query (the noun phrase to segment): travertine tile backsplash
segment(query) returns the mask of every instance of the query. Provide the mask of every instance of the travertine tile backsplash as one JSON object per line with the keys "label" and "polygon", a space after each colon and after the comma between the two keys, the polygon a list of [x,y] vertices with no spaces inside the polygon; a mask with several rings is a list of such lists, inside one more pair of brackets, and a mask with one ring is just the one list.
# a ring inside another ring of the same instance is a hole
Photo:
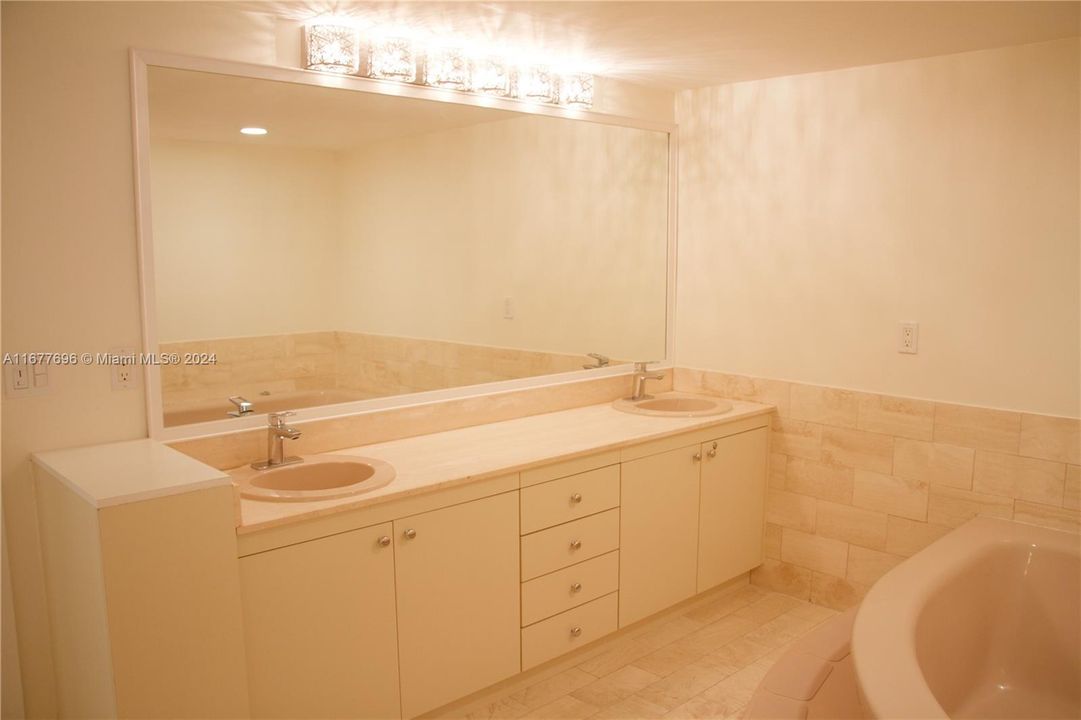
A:
{"label": "travertine tile backsplash", "polygon": [[898,563],[977,514],[997,517],[1077,532],[1081,523],[1081,420],[956,405],[697,370],[676,369],[674,384],[676,390],[705,392],[777,405],[772,421],[771,465],[767,505],[766,563],[751,574],[754,583],[832,607],[849,607],[860,599],[871,584]]}

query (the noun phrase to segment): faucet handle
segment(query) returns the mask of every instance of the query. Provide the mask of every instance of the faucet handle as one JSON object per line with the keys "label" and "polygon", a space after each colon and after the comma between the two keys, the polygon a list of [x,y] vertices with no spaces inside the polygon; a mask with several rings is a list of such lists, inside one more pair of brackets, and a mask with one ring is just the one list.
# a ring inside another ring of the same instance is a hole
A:
{"label": "faucet handle", "polygon": [[656,364],[660,362],[656,360],[650,360],[646,361],[638,361],[634,362],[634,372],[646,372],[649,364]]}
{"label": "faucet handle", "polygon": [[296,412],[292,410],[287,410],[285,411],[268,413],[268,424],[272,427],[283,427],[284,425],[285,418],[296,415]]}

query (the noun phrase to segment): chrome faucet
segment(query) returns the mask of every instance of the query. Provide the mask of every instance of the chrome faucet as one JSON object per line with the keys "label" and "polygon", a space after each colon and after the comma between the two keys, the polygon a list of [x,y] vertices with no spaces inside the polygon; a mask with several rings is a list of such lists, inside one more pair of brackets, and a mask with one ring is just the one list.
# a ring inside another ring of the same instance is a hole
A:
{"label": "chrome faucet", "polygon": [[236,396],[232,396],[228,398],[229,402],[233,404],[236,408],[236,410],[227,412],[228,416],[239,417],[253,413],[253,404],[240,395]]}
{"label": "chrome faucet", "polygon": [[645,393],[645,380],[660,380],[665,377],[665,373],[654,373],[650,374],[647,369],[648,365],[658,361],[640,361],[634,363],[634,372],[633,377],[634,381],[633,394],[629,399],[632,401],[638,401],[652,397]]}
{"label": "chrome faucet", "polygon": [[303,462],[302,458],[298,456],[284,456],[284,439],[295,440],[301,437],[300,431],[285,424],[285,418],[295,415],[294,410],[268,414],[267,461],[252,463],[251,467],[257,470],[264,470],[269,468]]}
{"label": "chrome faucet", "polygon": [[587,353],[586,356],[595,360],[596,362],[592,364],[582,364],[583,369],[595,369],[609,366],[610,358],[598,353]]}

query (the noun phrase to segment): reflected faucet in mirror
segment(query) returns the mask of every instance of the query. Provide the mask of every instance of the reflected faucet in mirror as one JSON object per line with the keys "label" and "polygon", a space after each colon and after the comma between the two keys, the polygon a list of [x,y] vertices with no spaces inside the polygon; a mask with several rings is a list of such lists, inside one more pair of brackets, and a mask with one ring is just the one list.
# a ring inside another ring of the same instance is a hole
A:
{"label": "reflected faucet in mirror", "polygon": [[285,424],[285,418],[295,415],[295,411],[268,413],[267,457],[267,461],[252,463],[251,467],[257,470],[263,470],[274,467],[299,463],[303,462],[303,458],[296,456],[284,457],[284,439],[295,440],[300,438],[302,433],[298,430]]}
{"label": "reflected faucet in mirror", "polygon": [[595,369],[609,366],[610,358],[604,355],[597,353],[587,353],[587,357],[593,358],[596,362],[592,364],[582,364],[583,369]]}
{"label": "reflected faucet in mirror", "polygon": [[237,417],[241,417],[250,414],[254,412],[252,403],[240,395],[228,397],[229,402],[233,404],[236,408],[236,410],[227,412],[228,416]]}

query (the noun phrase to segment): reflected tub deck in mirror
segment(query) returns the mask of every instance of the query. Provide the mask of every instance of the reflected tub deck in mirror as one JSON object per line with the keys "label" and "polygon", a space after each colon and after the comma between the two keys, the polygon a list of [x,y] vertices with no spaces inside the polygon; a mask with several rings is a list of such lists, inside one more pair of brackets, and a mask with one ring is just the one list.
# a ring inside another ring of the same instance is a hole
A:
{"label": "reflected tub deck in mirror", "polygon": [[591,359],[586,355],[568,355],[458,343],[343,332],[320,332],[170,343],[161,345],[162,353],[203,353],[214,357],[214,364],[162,366],[165,427],[222,419],[233,409],[228,397],[239,394],[252,403],[252,412],[264,413],[338,403],[579,370]]}
{"label": "reflected tub deck in mirror", "polygon": [[[145,102],[138,106],[148,133],[138,144],[143,221],[140,235],[146,251],[148,351],[215,354],[217,364],[161,367],[150,374],[152,404],[160,395],[164,428],[226,419],[232,395],[251,401],[255,414],[535,378],[593,368],[600,374],[624,360],[668,355],[673,129],[588,112],[481,106],[465,96],[449,101],[389,95],[385,84],[353,78],[345,87],[324,87],[325,76],[171,56],[145,67]],[[255,125],[267,130],[260,136],[240,134],[240,128]]]}

